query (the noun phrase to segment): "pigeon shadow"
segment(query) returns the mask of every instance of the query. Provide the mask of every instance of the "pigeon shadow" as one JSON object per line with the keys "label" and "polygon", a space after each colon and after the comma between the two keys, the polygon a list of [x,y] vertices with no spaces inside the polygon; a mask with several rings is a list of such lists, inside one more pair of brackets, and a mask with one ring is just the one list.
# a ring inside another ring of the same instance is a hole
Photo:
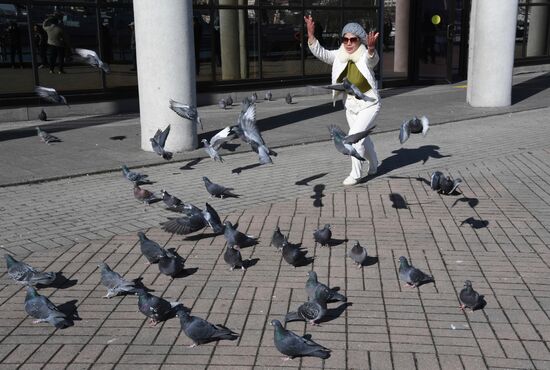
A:
{"label": "pigeon shadow", "polygon": [[[140,276],[140,277],[133,279],[132,282],[134,283],[136,290],[140,290],[139,289],[146,291],[144,292],[152,292],[156,291],[147,287],[143,284],[143,277]],[[135,293],[129,292],[122,292],[117,295],[117,296],[132,295],[136,294]]]}
{"label": "pigeon shadow", "polygon": [[69,325],[65,327],[69,327],[74,325],[74,321],[80,321],[82,320],[79,315],[77,309],[76,302],[78,302],[78,300],[72,300],[57,306],[57,309],[62,312],[66,315],[66,321],[67,321]]}
{"label": "pigeon shadow", "polygon": [[222,148],[230,152],[235,152],[237,148],[241,146],[241,144],[229,143],[225,142],[227,143],[222,144],[221,147]]}
{"label": "pigeon shadow", "polygon": [[486,307],[487,303],[484,297],[485,296],[480,296],[480,301],[478,305],[472,309],[473,310],[471,311],[482,310]]}
{"label": "pigeon shadow", "polygon": [[390,194],[389,195],[389,199],[390,199],[392,203],[392,207],[396,209],[408,209],[408,207],[407,203],[403,197],[400,194],[396,193],[392,193]]}
{"label": "pigeon shadow", "polygon": [[198,271],[198,268],[196,267],[192,267],[194,268],[185,268],[177,274],[172,277],[175,278],[182,278],[190,276],[194,274]]}
{"label": "pigeon shadow", "polygon": [[78,280],[76,279],[71,280],[64,276],[62,272],[57,272],[56,275],[55,279],[51,284],[47,285],[38,284],[36,288],[51,287],[59,289],[64,289],[69,288],[77,284]]}
{"label": "pigeon shadow", "polygon": [[127,138],[125,137],[127,136],[122,135],[117,135],[119,136],[113,136],[108,138],[111,140],[115,141],[119,140],[117,141],[121,141]]}
{"label": "pigeon shadow", "polygon": [[473,217],[469,217],[461,222],[460,226],[467,224],[471,226],[471,227],[475,229],[479,229],[487,227],[489,225],[489,221],[488,220],[474,219]]}
{"label": "pigeon shadow", "polygon": [[453,207],[459,202],[463,202],[468,203],[468,204],[471,208],[475,208],[479,203],[479,201],[477,198],[473,198],[465,197],[465,196],[461,198],[456,200],[451,207]]}
{"label": "pigeon shadow", "polygon": [[341,316],[342,314],[346,309],[348,307],[354,305],[350,302],[347,302],[342,304],[335,308],[327,309],[325,316],[321,318],[318,322],[318,323],[322,323],[334,320]]}
{"label": "pigeon shadow", "polygon": [[238,174],[240,174],[242,171],[252,169],[258,167],[262,165],[261,163],[253,163],[255,164],[247,165],[242,167],[238,167],[234,169],[231,170],[231,173]]}
{"label": "pigeon shadow", "polygon": [[304,254],[303,258],[293,264],[294,267],[302,267],[307,266],[313,263],[315,258],[312,256],[305,256]]}
{"label": "pigeon shadow", "polygon": [[249,259],[243,262],[245,269],[247,269],[256,265],[260,259],[258,258],[251,258],[253,259]]}
{"label": "pigeon shadow", "polygon": [[147,180],[149,179],[145,179],[143,180],[135,181],[134,184],[135,182],[138,186],[145,185],[150,185],[155,184],[155,181]]}
{"label": "pigeon shadow", "polygon": [[300,180],[295,182],[295,185],[301,185],[305,186],[309,185],[309,182],[323,177],[327,175],[329,173],[320,173]]}
{"label": "pigeon shadow", "polygon": [[314,194],[310,198],[314,199],[313,206],[317,208],[323,207],[322,198],[324,197],[323,192],[324,188],[325,190],[325,185],[323,184],[318,184],[314,186]]}
{"label": "pigeon shadow", "polygon": [[376,256],[367,256],[366,258],[361,265],[361,266],[366,267],[380,263],[379,262],[379,258]]}
{"label": "pigeon shadow", "polygon": [[196,165],[200,162],[201,162],[202,158],[197,158],[195,159],[194,159],[185,164],[184,166],[180,167],[180,170],[191,170],[195,169],[192,167]]}
{"label": "pigeon shadow", "polygon": [[197,234],[185,237],[184,240],[194,241],[198,241],[204,239],[214,237],[218,235],[217,233],[201,233]]}
{"label": "pigeon shadow", "polygon": [[333,239],[333,238],[329,240],[327,244],[328,244],[329,247],[334,247],[342,244],[348,242],[348,239]]}

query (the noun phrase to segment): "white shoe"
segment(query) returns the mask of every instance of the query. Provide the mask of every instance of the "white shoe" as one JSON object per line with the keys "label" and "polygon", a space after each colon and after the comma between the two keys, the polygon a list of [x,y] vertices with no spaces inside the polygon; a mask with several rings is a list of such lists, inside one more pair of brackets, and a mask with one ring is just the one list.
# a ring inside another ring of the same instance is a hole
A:
{"label": "white shoe", "polygon": [[343,185],[349,186],[354,185],[358,183],[358,179],[356,179],[350,176],[349,176],[343,181]]}

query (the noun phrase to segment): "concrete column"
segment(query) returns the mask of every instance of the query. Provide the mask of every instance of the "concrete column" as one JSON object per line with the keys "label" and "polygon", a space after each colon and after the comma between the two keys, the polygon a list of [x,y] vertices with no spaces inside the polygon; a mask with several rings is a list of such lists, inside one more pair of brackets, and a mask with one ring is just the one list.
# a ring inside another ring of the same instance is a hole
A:
{"label": "concrete column", "polygon": [[503,1],[499,0],[473,0],[470,26],[467,101],[470,105],[477,107],[494,107],[507,106],[511,104],[512,73],[513,72],[516,24],[517,20],[518,0]]}
{"label": "concrete column", "polygon": [[[240,78],[240,70],[239,27],[239,17],[237,9],[219,9],[220,27],[220,42],[222,70],[222,80],[234,80]],[[219,5],[232,6],[237,6],[237,0],[219,0]]]}
{"label": "concrete column", "polygon": [[[248,21],[248,17],[245,9],[238,10],[239,14],[239,44],[240,66],[240,79],[246,79],[249,77],[248,68],[248,58],[247,41]],[[239,5],[246,5],[245,0],[239,0]]]}
{"label": "concrete column", "polygon": [[401,72],[408,73],[408,62],[409,40],[409,24],[410,0],[396,0],[395,30],[394,53],[394,72]]}
{"label": "concrete column", "polygon": [[133,2],[136,39],[136,47],[141,129],[141,149],[148,151],[153,151],[149,140],[155,133],[158,128],[163,129],[171,123],[171,130],[166,143],[166,149],[170,151],[181,151],[192,150],[197,147],[197,134],[195,125],[190,121],[179,116],[169,108],[169,99],[196,106],[196,97],[193,30],[192,19],[192,2],[177,0],[139,0]]}
{"label": "concrete column", "polygon": [[[532,56],[541,56],[546,55],[547,45],[548,39],[547,39],[549,31],[548,29],[549,23],[549,6],[529,6],[530,11],[528,18],[529,22],[526,55],[527,57]],[[550,0],[539,0],[536,2],[550,4]]]}

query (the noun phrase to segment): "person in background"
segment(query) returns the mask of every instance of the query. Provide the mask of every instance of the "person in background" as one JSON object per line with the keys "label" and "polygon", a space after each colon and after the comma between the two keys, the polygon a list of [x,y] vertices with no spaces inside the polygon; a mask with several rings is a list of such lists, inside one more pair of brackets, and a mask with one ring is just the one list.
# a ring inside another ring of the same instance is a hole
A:
{"label": "person in background", "polygon": [[15,21],[11,21],[6,31],[7,35],[7,43],[10,49],[11,65],[12,68],[16,68],[15,62],[15,58],[16,54],[18,55],[19,65],[20,68],[23,68],[23,63],[21,43],[21,35],[19,27]]}
{"label": "person in background", "polygon": [[[338,50],[328,50],[322,47],[315,37],[315,22],[311,16],[304,17],[307,28],[309,48],[313,55],[323,62],[332,65],[332,84],[341,83],[344,77],[356,86],[368,97],[368,101],[358,99],[353,95],[344,94],[344,103],[347,121],[350,128],[349,134],[364,132],[374,126],[374,121],[380,109],[380,97],[377,90],[375,75],[373,69],[379,61],[379,57],[375,47],[380,33],[371,32],[367,33],[359,23],[349,23],[344,26],[341,33],[342,43]],[[365,158],[369,166],[368,175],[376,174],[379,165],[373,142],[369,135],[353,145],[361,157]],[[362,161],[351,156],[352,168],[350,174],[343,182],[344,185],[356,185],[362,177]]]}
{"label": "person in background", "polygon": [[33,39],[35,48],[38,52],[40,59],[41,64],[37,67],[40,69],[44,68],[48,66],[47,51],[48,46],[47,39],[48,39],[47,34],[44,30],[40,24],[35,24],[33,27]]}
{"label": "person in background", "polygon": [[133,20],[128,26],[129,27],[131,32],[130,45],[131,52],[132,58],[132,67],[129,71],[136,71],[137,69],[137,62],[136,47],[135,28]]}
{"label": "person in background", "polygon": [[58,74],[65,74],[64,65],[65,49],[68,43],[67,38],[63,29],[60,24],[60,19],[61,15],[56,14],[47,18],[46,18],[42,25],[43,29],[47,34],[47,40],[49,56],[49,73],[53,74],[58,60],[59,66]]}

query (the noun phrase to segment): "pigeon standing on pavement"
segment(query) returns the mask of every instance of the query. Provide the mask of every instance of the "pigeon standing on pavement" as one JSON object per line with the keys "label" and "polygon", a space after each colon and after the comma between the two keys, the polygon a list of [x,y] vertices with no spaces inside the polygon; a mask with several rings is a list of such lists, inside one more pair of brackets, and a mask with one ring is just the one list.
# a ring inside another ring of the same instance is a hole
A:
{"label": "pigeon standing on pavement", "polygon": [[9,277],[18,283],[32,286],[40,284],[46,286],[51,284],[55,281],[56,277],[56,272],[40,272],[35,269],[31,266],[23,262],[18,261],[10,255],[6,253],[5,257],[7,265],[7,269]]}
{"label": "pigeon standing on pavement", "polygon": [[330,224],[325,224],[323,228],[315,230],[313,233],[314,240],[322,246],[328,246],[332,236],[332,233]]}
{"label": "pigeon standing on pavement", "polygon": [[241,270],[246,270],[242,258],[239,248],[227,243],[225,252],[224,253],[224,260],[230,267],[230,271],[235,270],[233,269],[241,267]]}
{"label": "pigeon standing on pavement", "polygon": [[272,99],[272,93],[270,90],[266,92],[265,95],[264,100],[271,101]]}
{"label": "pigeon standing on pavement", "polygon": [[288,242],[287,237],[282,234],[279,227],[277,226],[274,231],[272,238],[271,243],[276,249],[280,251],[283,247],[283,243]]}
{"label": "pigeon standing on pavement", "polygon": [[56,104],[64,104],[68,106],[67,99],[63,96],[58,94],[58,93],[55,89],[47,87],[39,86],[35,86],[34,90],[36,94],[40,96],[43,99],[51,103]]}
{"label": "pigeon standing on pavement", "polygon": [[137,182],[134,185],[133,189],[134,197],[138,200],[142,202],[147,205],[154,203],[161,200],[161,199],[157,197],[154,193],[146,189],[141,189]]}
{"label": "pigeon standing on pavement", "polygon": [[326,302],[320,299],[315,299],[315,298],[304,303],[298,307],[297,311],[288,312],[285,317],[285,322],[298,321],[305,321],[312,325],[318,325],[319,320],[320,320],[326,315],[327,311],[327,306]]}
{"label": "pigeon standing on pavement", "polygon": [[254,91],[250,97],[250,101],[252,104],[256,103],[257,99],[257,93],[255,92]]}
{"label": "pigeon standing on pavement", "polygon": [[431,179],[430,184],[432,190],[437,191],[446,195],[452,194],[458,187],[463,181],[459,178],[455,179],[451,179],[449,176],[445,176],[442,172],[438,171],[434,171],[431,175]]}
{"label": "pigeon standing on pavement", "polygon": [[292,244],[288,242],[285,237],[285,241],[282,242],[282,255],[284,260],[289,264],[296,268],[297,267],[306,265],[312,260],[307,258],[306,259],[307,250],[303,250],[297,245]]}
{"label": "pigeon standing on pavement", "polygon": [[403,256],[399,257],[400,262],[399,271],[399,275],[400,279],[406,283],[406,285],[412,288],[416,288],[424,283],[433,282],[434,280],[432,276],[425,274],[425,273],[409,264],[407,258]]}
{"label": "pigeon standing on pavement", "polygon": [[166,190],[162,189],[161,188],[160,194],[161,192],[162,199],[166,206],[168,210],[176,211],[180,212],[184,204],[180,199],[173,195],[169,194]]}
{"label": "pigeon standing on pavement", "polygon": [[337,150],[341,153],[345,155],[352,156],[361,161],[365,161],[365,158],[361,157],[357,151],[352,144],[356,143],[370,134],[375,127],[373,127],[368,130],[358,133],[350,135],[346,135],[342,129],[336,125],[330,125],[329,128],[330,135],[332,139]]}
{"label": "pigeon standing on pavement", "polygon": [[138,310],[150,319],[150,325],[153,326],[157,325],[159,322],[167,320],[175,311],[173,310],[178,306],[182,304],[178,302],[170,302],[160,297],[155,296],[147,292],[143,289],[137,289],[138,299]]}
{"label": "pigeon standing on pavement", "polygon": [[158,262],[159,271],[163,274],[174,278],[183,272],[185,260],[183,258],[169,250],[166,250],[164,255],[161,256]]}
{"label": "pigeon standing on pavement", "polygon": [[211,196],[218,197],[222,199],[223,199],[224,195],[226,197],[238,197],[238,196],[230,191],[234,189],[232,188],[223,186],[212,182],[205,176],[203,176],[203,180],[207,191]]}
{"label": "pigeon standing on pavement", "polygon": [[78,58],[81,62],[86,63],[92,66],[92,67],[102,69],[106,74],[111,72],[110,66],[102,61],[99,57],[95,51],[86,49],[78,48],[73,49],[78,57]]}
{"label": "pigeon standing on pavement", "polygon": [[286,330],[278,320],[272,320],[270,325],[274,326],[274,344],[278,351],[287,356],[287,359],[292,359],[296,357],[312,356],[326,359],[330,357],[330,349],[326,348],[311,340],[304,337],[300,337],[295,333],[289,330]]}
{"label": "pigeon standing on pavement", "polygon": [[41,111],[38,116],[39,120],[43,121],[47,121],[47,115],[45,111],[43,110],[45,109],[41,109]]}
{"label": "pigeon standing on pavement", "polygon": [[227,104],[226,100],[222,98],[218,102],[218,107],[225,110],[227,106]]}
{"label": "pigeon standing on pavement", "polygon": [[246,247],[256,243],[256,238],[253,236],[244,234],[236,229],[230,221],[224,221],[224,236],[228,244],[228,245],[240,247]]}
{"label": "pigeon standing on pavement", "polygon": [[464,281],[464,288],[460,292],[459,296],[461,304],[460,309],[464,311],[465,308],[470,308],[473,312],[477,308],[483,306],[484,302],[484,296],[475,291],[472,286],[472,282],[469,280]]}
{"label": "pigeon standing on pavement", "polygon": [[155,264],[159,262],[160,258],[166,255],[166,250],[163,248],[156,242],[147,238],[143,232],[138,232],[137,234],[139,238],[140,243],[140,247],[141,253],[145,256],[148,261],[148,264]]}
{"label": "pigeon standing on pavement", "polygon": [[230,94],[225,100],[227,105],[230,106],[234,105],[233,104],[233,100]]}
{"label": "pigeon standing on pavement", "polygon": [[195,316],[191,316],[182,306],[178,306],[176,313],[180,320],[181,327],[186,336],[190,338],[193,342],[193,344],[189,346],[192,348],[198,345],[214,341],[223,340],[234,340],[238,338],[238,334],[223,326],[219,325],[214,325],[203,319]]}
{"label": "pigeon standing on pavement", "polygon": [[148,175],[132,171],[125,165],[122,165],[122,169],[124,177],[128,180],[135,183],[144,182],[148,181],[147,179]]}
{"label": "pigeon standing on pavement", "polygon": [[359,242],[360,241],[355,241],[354,245],[348,253],[348,256],[354,261],[358,268],[362,268],[368,257],[367,253],[367,249],[361,246]]}
{"label": "pigeon standing on pavement", "polygon": [[330,288],[326,285],[322,283],[318,282],[317,273],[313,271],[308,271],[308,279],[305,285],[306,292],[309,300],[316,299],[321,300],[327,302],[336,301],[347,302],[347,297],[341,294]]}
{"label": "pigeon standing on pavement", "polygon": [[170,125],[168,125],[164,131],[158,129],[155,134],[153,138],[150,138],[151,145],[155,153],[156,153],[162,157],[166,160],[172,159],[174,153],[169,152],[164,149],[167,138],[170,132]]}
{"label": "pigeon standing on pavement", "polygon": [[135,293],[136,289],[135,282],[131,282],[123,279],[121,275],[111,269],[106,263],[102,262],[97,266],[100,268],[101,278],[101,284],[107,287],[108,291],[106,295],[102,298],[110,298],[117,295],[121,293]]}
{"label": "pigeon standing on pavement", "polygon": [[170,99],[170,108],[180,116],[187,119],[191,121],[198,127],[200,125],[203,130],[202,122],[197,110],[196,106],[188,105]]}
{"label": "pigeon standing on pavement", "polygon": [[420,119],[415,116],[413,118],[403,122],[400,129],[399,136],[400,143],[402,144],[407,141],[411,133],[414,134],[422,133],[422,136],[425,137],[429,129],[429,121],[427,117],[423,116]]}
{"label": "pigeon standing on pavement", "polygon": [[47,322],[57,328],[62,329],[72,325],[65,313],[61,312],[48,298],[37,293],[37,291],[31,286],[27,287],[27,292],[25,300],[25,310],[27,314],[35,318],[34,323]]}
{"label": "pigeon standing on pavement", "polygon": [[38,127],[36,127],[37,133],[42,142],[43,142],[49,145],[52,142],[61,142],[61,140],[57,137],[46,132],[47,131],[42,130]]}

